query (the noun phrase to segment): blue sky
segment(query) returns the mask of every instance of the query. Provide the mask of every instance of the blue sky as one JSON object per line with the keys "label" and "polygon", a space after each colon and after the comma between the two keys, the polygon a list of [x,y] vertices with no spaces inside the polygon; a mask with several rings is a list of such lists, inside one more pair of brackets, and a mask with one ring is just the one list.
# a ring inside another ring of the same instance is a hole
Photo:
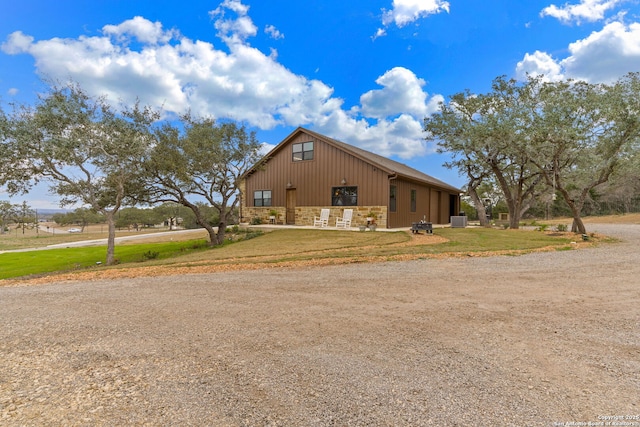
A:
{"label": "blue sky", "polygon": [[[23,0],[4,3],[0,17],[0,98],[5,108],[12,101],[31,103],[42,88],[41,77],[77,81],[92,94],[107,94],[110,100],[131,103],[136,97],[169,113],[180,113],[189,108],[198,114],[242,121],[255,131],[261,141],[274,146],[299,125],[402,162],[458,187],[466,182],[455,172],[441,167],[447,156],[435,154],[435,147],[423,141],[422,120],[451,95],[466,89],[479,93],[489,91],[492,79],[501,75],[522,79],[528,74],[543,74],[550,80],[572,78],[595,82],[611,82],[631,71],[640,71],[640,6],[638,0],[571,0],[567,2],[496,0],[308,0],[304,2],[287,0],[164,1],[130,0]],[[13,198],[14,204],[26,199],[35,208],[56,207],[56,200],[40,188],[28,196]],[[0,188],[0,200],[9,198]]]}

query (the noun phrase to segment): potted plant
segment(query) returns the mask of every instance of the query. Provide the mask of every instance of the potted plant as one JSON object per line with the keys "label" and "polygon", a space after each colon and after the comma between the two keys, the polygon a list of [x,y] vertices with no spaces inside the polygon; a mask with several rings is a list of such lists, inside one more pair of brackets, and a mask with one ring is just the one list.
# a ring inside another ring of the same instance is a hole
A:
{"label": "potted plant", "polygon": [[278,211],[274,209],[271,209],[269,212],[269,218],[272,223],[277,223]]}
{"label": "potted plant", "polygon": [[377,213],[373,211],[371,211],[367,214],[366,218],[367,222],[367,227],[374,232],[377,226],[376,221],[377,217]]}

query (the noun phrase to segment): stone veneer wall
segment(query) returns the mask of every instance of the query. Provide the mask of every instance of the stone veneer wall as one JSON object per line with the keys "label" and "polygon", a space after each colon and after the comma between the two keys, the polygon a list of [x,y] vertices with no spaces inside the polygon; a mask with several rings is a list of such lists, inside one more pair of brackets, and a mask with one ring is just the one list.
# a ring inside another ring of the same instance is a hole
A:
{"label": "stone veneer wall", "polygon": [[[375,220],[379,228],[387,228],[387,206],[354,206],[345,208],[350,209],[354,209],[351,227],[356,227],[360,225],[366,225],[368,213],[373,212],[377,217]],[[276,210],[278,215],[276,220],[277,224],[284,224],[286,219],[284,207],[245,207],[243,210],[243,216],[242,221],[250,223],[253,218],[257,217],[261,219],[262,223],[269,224],[270,210]],[[302,226],[313,226],[314,216],[320,216],[321,209],[326,208],[321,206],[313,207],[302,207],[296,207],[296,217],[295,224]],[[343,212],[343,208],[334,207],[330,207],[329,227],[335,227],[336,218],[341,217]]]}

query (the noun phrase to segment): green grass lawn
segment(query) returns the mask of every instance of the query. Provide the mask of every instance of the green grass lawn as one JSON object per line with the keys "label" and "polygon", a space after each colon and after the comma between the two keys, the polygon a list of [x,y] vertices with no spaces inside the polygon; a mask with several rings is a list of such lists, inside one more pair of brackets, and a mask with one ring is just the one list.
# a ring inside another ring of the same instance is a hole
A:
{"label": "green grass lawn", "polygon": [[[36,275],[47,273],[70,271],[95,267],[103,263],[106,257],[106,246],[90,246],[86,247],[40,250],[21,252],[13,252],[0,254],[0,279]],[[127,245],[120,245],[115,247],[115,256],[120,264],[138,263],[153,260],[164,260],[195,252],[206,250],[207,246],[205,240]]]}
{"label": "green grass lawn", "polygon": [[[384,258],[399,255],[429,255],[447,253],[463,253],[505,251],[527,251],[554,245],[558,250],[567,249],[572,238],[564,236],[552,236],[538,231],[506,230],[479,228],[458,229],[444,228],[435,230],[434,235],[444,237],[447,242],[433,244],[434,237],[423,234],[415,237],[406,232],[360,232],[325,230],[285,229],[268,232],[254,238],[207,249],[205,240],[175,241],[156,243],[116,245],[115,255],[120,264],[112,268],[128,268],[137,266],[143,261],[145,265],[200,264],[247,264],[304,261],[314,259],[341,258],[375,256]],[[0,254],[0,279],[93,268],[97,268],[96,263],[105,261],[106,246],[43,250]]]}

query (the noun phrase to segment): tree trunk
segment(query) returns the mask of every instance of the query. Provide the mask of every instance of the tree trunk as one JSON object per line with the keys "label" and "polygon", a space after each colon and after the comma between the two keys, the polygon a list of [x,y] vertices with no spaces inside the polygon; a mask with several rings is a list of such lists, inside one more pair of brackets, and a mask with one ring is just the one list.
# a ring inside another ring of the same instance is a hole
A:
{"label": "tree trunk", "polygon": [[560,193],[570,209],[572,213],[573,221],[571,231],[575,233],[586,234],[586,229],[584,223],[581,218],[581,213],[588,190],[583,190],[582,194],[578,200],[575,200],[564,187],[559,184],[559,179],[557,189]]}
{"label": "tree trunk", "polygon": [[226,227],[230,220],[230,214],[233,210],[234,203],[231,207],[227,207],[228,198],[224,196],[222,201],[218,207],[219,217],[220,221],[218,227],[217,239],[218,245],[222,245],[224,242],[226,231]]}
{"label": "tree trunk", "polygon": [[513,197],[509,194],[506,200],[509,213],[509,229],[519,229],[520,217],[520,206]]}
{"label": "tree trunk", "polygon": [[217,242],[216,244],[221,246],[224,242],[224,240],[226,232],[226,223],[225,221],[221,221],[218,226],[218,229],[216,237]]}
{"label": "tree trunk", "polygon": [[113,265],[116,263],[115,254],[115,238],[116,230],[115,217],[113,212],[106,212],[105,214],[108,226],[107,252],[106,261],[106,265]]}
{"label": "tree trunk", "polygon": [[565,201],[571,210],[573,219],[572,227],[571,231],[575,233],[586,234],[586,229],[581,217],[580,213],[582,208],[582,203],[577,203],[573,200],[568,197],[568,193],[562,189],[561,192],[565,197]]}
{"label": "tree trunk", "polygon": [[518,229],[520,220],[520,200],[518,200],[511,189],[509,184],[503,173],[497,165],[492,164],[492,169],[505,199],[510,217],[509,223],[509,227],[513,229]]}
{"label": "tree trunk", "polygon": [[[199,209],[197,209],[194,205],[189,206],[192,210],[196,218],[196,223],[198,224],[207,230],[209,237],[209,246],[215,246],[220,245],[216,230],[213,226],[211,226],[201,214]],[[191,206],[194,206],[192,209]]]}
{"label": "tree trunk", "polygon": [[574,216],[572,226],[572,232],[583,234],[586,234],[586,229],[584,224],[579,214],[578,216]]}
{"label": "tree trunk", "polygon": [[480,225],[484,227],[487,227],[491,225],[487,219],[486,209],[477,192],[476,189],[469,186],[468,190],[467,190],[478,213],[478,217]]}
{"label": "tree trunk", "polygon": [[[219,238],[219,228],[218,226],[218,230],[209,224],[207,223],[205,227],[207,229],[209,236],[209,246],[216,246],[221,245],[223,241],[222,242]],[[224,235],[223,233],[223,237],[224,239]]]}

